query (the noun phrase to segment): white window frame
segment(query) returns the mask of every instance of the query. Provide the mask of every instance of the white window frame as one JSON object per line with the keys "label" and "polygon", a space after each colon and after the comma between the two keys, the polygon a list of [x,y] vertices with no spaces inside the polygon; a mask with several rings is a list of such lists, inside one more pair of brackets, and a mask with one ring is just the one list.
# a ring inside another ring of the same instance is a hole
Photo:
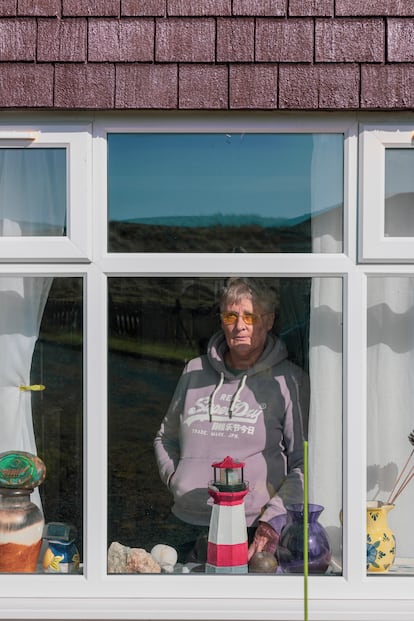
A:
{"label": "white window frame", "polygon": [[360,218],[359,241],[359,257],[361,262],[414,262],[414,237],[387,237],[385,232],[385,149],[399,148],[412,149],[414,145],[413,138],[414,128],[413,124],[403,123],[390,125],[382,123],[376,124],[365,123],[361,124],[360,183]]}
{"label": "white window frame", "polygon": [[[289,620],[304,619],[304,579],[300,576],[135,575],[108,575],[106,571],[107,501],[107,278],[113,276],[221,276],[231,274],[274,276],[340,276],[344,283],[343,320],[344,324],[343,473],[343,521],[344,525],[343,576],[310,576],[308,582],[309,618],[322,621],[405,620],[412,615],[414,600],[412,593],[413,577],[396,576],[366,576],[365,532],[366,476],[366,289],[368,274],[414,274],[413,265],[359,265],[356,254],[358,158],[358,134],[355,115],[320,115],[259,113],[205,114],[142,113],[127,115],[95,115],[85,143],[93,142],[93,168],[90,172],[87,158],[87,175],[93,189],[91,209],[79,217],[86,228],[92,223],[93,243],[86,242],[87,252],[68,257],[65,249],[51,246],[39,256],[21,256],[15,248],[0,269],[1,274],[84,276],[85,358],[85,442],[84,477],[85,481],[84,548],[85,571],[83,575],[0,575],[0,619],[186,619]],[[345,137],[344,212],[344,252],[339,254],[178,254],[160,253],[112,254],[107,252],[107,167],[106,134],[111,131],[159,131],[343,132]],[[62,132],[66,136],[67,127],[62,121]]]}
{"label": "white window frame", "polygon": [[66,236],[8,236],[0,237],[0,262],[46,261],[57,261],[61,262],[72,261],[86,262],[91,260],[91,168],[92,164],[91,153],[91,124],[70,125],[70,123],[59,126],[35,123],[28,125],[20,125],[0,124],[0,148],[62,148],[66,149],[67,209],[66,219],[67,229]]}

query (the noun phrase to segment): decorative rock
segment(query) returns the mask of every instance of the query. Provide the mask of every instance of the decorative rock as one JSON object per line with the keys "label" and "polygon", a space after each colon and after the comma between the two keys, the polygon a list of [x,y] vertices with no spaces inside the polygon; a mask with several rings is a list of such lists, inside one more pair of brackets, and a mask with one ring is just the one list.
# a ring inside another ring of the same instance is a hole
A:
{"label": "decorative rock", "polygon": [[152,558],[158,563],[164,572],[168,573],[172,573],[176,564],[178,559],[178,555],[176,550],[172,547],[165,544],[157,544],[152,548],[151,553]]}
{"label": "decorative rock", "polygon": [[107,566],[108,573],[126,573],[127,561],[127,552],[128,548],[117,542],[113,542],[110,546],[108,552],[108,568]]}
{"label": "decorative rock", "polygon": [[161,568],[159,564],[153,559],[151,555],[143,549],[137,548],[130,548],[127,555],[127,573],[161,573]]}
{"label": "decorative rock", "polygon": [[123,545],[117,542],[112,542],[108,551],[108,573],[161,573],[161,566],[152,558],[151,554],[140,548],[131,548]]}

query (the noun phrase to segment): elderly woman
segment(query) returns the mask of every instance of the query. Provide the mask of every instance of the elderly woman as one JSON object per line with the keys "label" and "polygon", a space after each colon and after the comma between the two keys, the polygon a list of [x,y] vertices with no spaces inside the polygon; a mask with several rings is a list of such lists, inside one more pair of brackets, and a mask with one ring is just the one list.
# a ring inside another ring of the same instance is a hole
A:
{"label": "elderly woman", "polygon": [[174,501],[172,512],[183,522],[208,528],[211,514],[211,500],[206,487],[212,475],[212,463],[229,455],[245,463],[245,478],[249,483],[249,492],[245,499],[246,521],[251,535],[248,556],[263,550],[275,553],[280,533],[286,517],[286,504],[303,502],[303,441],[306,437],[309,396],[308,375],[287,359],[287,351],[283,342],[270,332],[274,323],[275,295],[257,280],[245,278],[229,278],[220,298],[221,330],[210,338],[207,354],[191,360],[185,367],[168,410],[154,441],[155,453],[161,478],[171,491]]}

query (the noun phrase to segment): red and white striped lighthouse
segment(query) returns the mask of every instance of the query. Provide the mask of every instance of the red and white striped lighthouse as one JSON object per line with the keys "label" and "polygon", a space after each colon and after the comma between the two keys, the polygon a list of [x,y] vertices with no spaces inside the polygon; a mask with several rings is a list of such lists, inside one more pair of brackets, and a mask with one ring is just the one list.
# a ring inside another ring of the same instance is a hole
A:
{"label": "red and white striped lighthouse", "polygon": [[244,504],[244,498],[248,492],[248,486],[244,479],[243,469],[244,463],[236,461],[228,456],[221,462],[213,463],[214,473],[214,480],[209,485],[208,492],[214,500],[210,522],[208,538],[207,557],[205,568],[206,573],[248,573],[248,552],[247,531]]}

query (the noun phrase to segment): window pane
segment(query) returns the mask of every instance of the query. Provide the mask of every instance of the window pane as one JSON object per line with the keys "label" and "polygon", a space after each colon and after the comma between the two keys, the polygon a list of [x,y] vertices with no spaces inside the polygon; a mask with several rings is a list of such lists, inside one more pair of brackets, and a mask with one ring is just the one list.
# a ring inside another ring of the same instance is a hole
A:
{"label": "window pane", "polygon": [[[368,572],[412,573],[414,562],[414,543],[411,536],[411,513],[414,500],[414,481],[409,479],[413,473],[413,460],[408,458],[412,454],[414,438],[410,435],[414,428],[412,410],[414,394],[414,277],[389,276],[385,277],[370,277],[368,281],[368,396],[367,400],[368,414],[368,451],[367,496],[371,509],[368,513],[367,556]],[[373,520],[382,524],[380,536],[372,528]],[[377,504],[386,506],[381,511]]]}
{"label": "window pane", "polygon": [[[51,284],[41,323],[39,337],[34,353],[31,374],[32,384],[43,384],[46,390],[32,393],[34,429],[37,449],[47,468],[46,479],[39,489],[46,525],[57,523],[72,525],[74,530],[64,531],[68,539],[74,538],[81,562],[83,558],[83,345],[82,278],[56,277]],[[54,548],[55,559],[48,554],[45,541],[40,560],[49,563],[48,572],[75,570],[75,565],[66,566],[64,558],[59,564],[59,555]],[[72,556],[77,551],[65,544],[63,550]]]}
{"label": "window pane", "polygon": [[[283,278],[263,278],[266,289],[273,291],[274,323],[271,333],[277,344],[273,351],[272,339],[266,343],[277,360],[257,375],[238,376],[230,361],[225,364],[235,376],[220,383],[220,370],[215,371],[206,358],[191,363],[187,373],[193,406],[183,406],[184,423],[178,433],[183,451],[196,449],[197,459],[191,458],[188,473],[198,481],[185,494],[175,493],[175,516],[172,512],[174,484],[168,488],[159,455],[154,453],[154,439],[171,402],[177,399],[173,395],[182,374],[186,362],[206,353],[209,340],[220,328],[218,297],[226,278],[133,278],[109,278],[109,394],[108,547],[117,546],[142,549],[149,553],[156,544],[168,544],[178,551],[178,562],[195,571],[206,549],[208,526],[204,512],[208,498],[207,487],[213,476],[212,463],[228,456],[246,461],[245,469],[250,488],[245,500],[248,535],[253,536],[260,512],[254,514],[257,495],[263,494],[260,510],[270,502],[269,520],[286,512],[274,509],[271,500],[277,488],[287,504],[303,499],[302,483],[296,488],[302,456],[302,432],[306,434],[308,415],[308,373],[315,384],[315,395],[311,400],[310,415],[319,418],[310,423],[311,473],[310,502],[321,505],[320,521],[332,549],[332,561],[323,567],[327,555],[313,571],[323,573],[341,572],[342,529],[339,516],[342,505],[342,287],[341,279]],[[280,453],[274,450],[289,437],[299,453],[285,449],[289,465],[282,478],[289,481],[289,493],[277,476]],[[255,334],[262,334],[257,326],[268,326],[269,315],[256,316]],[[124,566],[119,567],[111,556],[109,572],[122,573],[129,570]],[[256,470],[264,467],[269,473],[261,486]],[[273,524],[280,532],[286,515]],[[169,450],[164,444],[164,460],[170,450],[174,452],[174,441]],[[321,376],[327,377],[326,366],[329,370],[328,381],[320,383]],[[199,537],[196,549],[201,556],[195,557],[193,547]],[[210,402],[211,422],[207,421]],[[299,432],[298,421],[302,421],[303,429]],[[174,570],[183,571],[179,563]]]}
{"label": "window pane", "polygon": [[414,149],[394,149],[386,148],[385,154],[385,235],[391,237],[414,237]]}
{"label": "window pane", "polygon": [[[108,134],[108,188],[109,252],[342,252],[343,177],[343,135],[309,134]],[[319,245],[322,238],[332,240],[328,247]]]}
{"label": "window pane", "polygon": [[65,234],[66,220],[66,150],[61,148],[41,148],[37,149],[1,148],[0,153],[0,236],[61,236]]}

